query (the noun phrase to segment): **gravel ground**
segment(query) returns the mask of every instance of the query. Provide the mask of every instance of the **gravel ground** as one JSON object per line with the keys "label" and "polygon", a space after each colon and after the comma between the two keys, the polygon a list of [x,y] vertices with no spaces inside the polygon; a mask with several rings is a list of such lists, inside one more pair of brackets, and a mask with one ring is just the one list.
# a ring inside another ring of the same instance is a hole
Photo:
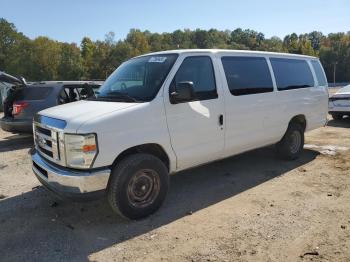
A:
{"label": "gravel ground", "polygon": [[306,148],[299,160],[291,162],[276,159],[272,147],[263,148],[172,176],[170,193],[163,207],[155,215],[140,221],[124,221],[114,214],[104,200],[86,203],[75,203],[57,200],[41,186],[32,173],[28,151],[32,145],[32,138],[0,131],[0,261],[208,261],[350,261],[350,118],[342,121],[330,121],[327,127],[306,133]]}

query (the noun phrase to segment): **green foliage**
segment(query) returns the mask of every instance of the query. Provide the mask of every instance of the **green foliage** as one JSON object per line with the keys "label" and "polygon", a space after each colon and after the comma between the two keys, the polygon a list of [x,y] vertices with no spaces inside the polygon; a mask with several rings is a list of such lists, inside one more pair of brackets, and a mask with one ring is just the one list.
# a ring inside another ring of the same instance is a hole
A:
{"label": "green foliage", "polygon": [[62,43],[60,47],[60,59],[58,67],[58,75],[60,76],[60,80],[64,80],[79,79],[82,77],[84,72],[83,59],[80,53],[80,50],[75,43],[70,44],[66,43]]}
{"label": "green foliage", "polygon": [[58,79],[58,69],[60,61],[61,56],[60,49],[60,44],[57,42],[50,39],[46,37],[39,37],[34,40],[32,46],[32,50],[35,55],[32,56],[32,64],[34,72],[33,72],[36,78],[35,80],[46,79]]}
{"label": "green foliage", "polygon": [[336,81],[341,82],[349,82],[350,80],[350,32],[346,33],[329,34],[328,37],[323,40],[320,49],[319,54],[321,61],[323,64],[329,81],[332,82],[333,80],[334,69],[335,69]]}
{"label": "green foliage", "polygon": [[127,43],[134,48],[131,49],[130,55],[133,56],[137,56],[146,53],[150,51],[149,44],[146,36],[145,33],[144,33],[137,29],[131,29],[126,38],[126,43]]}
{"label": "green foliage", "polygon": [[15,26],[4,19],[0,18],[0,70],[15,75],[22,75],[31,80],[68,80],[91,79],[104,79],[124,61],[135,56],[150,52],[175,49],[208,48],[255,50],[278,52],[285,52],[315,56],[319,56],[324,66],[329,81],[333,81],[334,68],[336,67],[336,81],[350,81],[350,33],[335,33],[325,36],[320,32],[314,31],[310,33],[298,35],[294,33],[288,35],[282,40],[277,37],[265,38],[263,33],[248,29],[244,30],[240,28],[230,31],[221,31],[216,29],[204,30],[200,29],[192,30],[188,29],[175,31],[171,33],[153,33],[136,29],[131,29],[124,40],[115,41],[113,31],[106,34],[104,41],[94,41],[87,37],[83,38],[79,47],[74,43],[64,43],[52,40],[46,37],[41,37],[31,40],[18,31]]}

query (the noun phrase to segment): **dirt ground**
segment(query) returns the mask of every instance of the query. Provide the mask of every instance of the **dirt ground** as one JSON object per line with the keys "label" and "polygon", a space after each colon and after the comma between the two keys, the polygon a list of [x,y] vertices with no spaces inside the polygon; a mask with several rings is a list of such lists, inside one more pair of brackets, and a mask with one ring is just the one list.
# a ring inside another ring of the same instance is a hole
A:
{"label": "dirt ground", "polygon": [[87,203],[74,203],[55,200],[39,183],[32,173],[30,157],[27,153],[32,144],[32,138],[0,131],[0,261],[272,261],[350,261],[350,118],[342,121],[329,121],[328,126],[306,134],[306,147],[300,159],[289,163],[275,158],[273,147],[263,148],[172,176],[170,192],[164,205],[155,215],[140,221],[124,221],[114,214],[104,200]]}

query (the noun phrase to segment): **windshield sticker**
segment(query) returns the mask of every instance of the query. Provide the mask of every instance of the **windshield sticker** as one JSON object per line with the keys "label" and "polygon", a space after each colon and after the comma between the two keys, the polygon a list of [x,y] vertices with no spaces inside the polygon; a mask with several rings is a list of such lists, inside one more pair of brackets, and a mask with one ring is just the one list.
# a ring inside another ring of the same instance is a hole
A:
{"label": "windshield sticker", "polygon": [[166,61],[167,57],[162,57],[156,56],[158,57],[151,57],[148,62],[153,63],[162,63]]}

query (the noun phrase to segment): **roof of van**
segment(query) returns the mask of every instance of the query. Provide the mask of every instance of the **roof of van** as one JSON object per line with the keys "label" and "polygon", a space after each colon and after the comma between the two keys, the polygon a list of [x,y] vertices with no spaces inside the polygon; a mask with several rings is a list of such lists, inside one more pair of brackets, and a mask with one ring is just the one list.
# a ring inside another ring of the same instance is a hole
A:
{"label": "roof of van", "polygon": [[178,54],[189,53],[221,53],[248,54],[267,55],[292,57],[296,57],[312,59],[319,59],[316,57],[311,56],[296,54],[285,53],[273,52],[261,51],[241,50],[221,49],[179,49],[175,50],[171,50],[156,52],[145,54],[140,56],[153,55],[174,53]]}

